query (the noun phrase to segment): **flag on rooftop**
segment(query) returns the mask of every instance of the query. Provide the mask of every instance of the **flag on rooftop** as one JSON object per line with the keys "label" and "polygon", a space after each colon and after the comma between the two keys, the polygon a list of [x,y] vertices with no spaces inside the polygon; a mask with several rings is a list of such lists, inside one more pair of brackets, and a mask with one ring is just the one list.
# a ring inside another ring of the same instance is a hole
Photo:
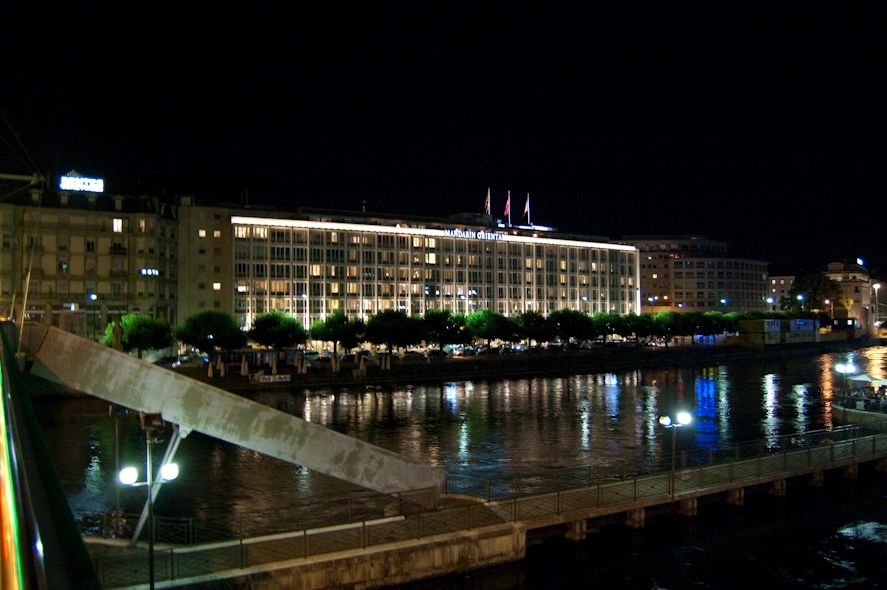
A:
{"label": "flag on rooftop", "polygon": [[504,215],[510,215],[510,191],[508,191],[508,195],[505,208]]}
{"label": "flag on rooftop", "polygon": [[523,216],[527,217],[529,216],[530,206],[530,199],[529,194],[528,192],[526,202],[523,214]]}
{"label": "flag on rooftop", "polygon": [[488,187],[488,192],[486,197],[485,206],[485,213],[490,216],[491,210],[491,199],[490,190]]}

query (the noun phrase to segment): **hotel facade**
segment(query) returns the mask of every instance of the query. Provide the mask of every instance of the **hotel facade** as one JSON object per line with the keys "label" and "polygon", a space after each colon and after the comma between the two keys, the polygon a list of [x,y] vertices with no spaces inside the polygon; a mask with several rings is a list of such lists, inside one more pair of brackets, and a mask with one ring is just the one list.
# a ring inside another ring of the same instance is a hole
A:
{"label": "hotel facade", "polygon": [[463,215],[444,220],[384,216],[361,213],[302,209],[292,214],[247,214],[231,212],[230,220],[233,243],[233,312],[243,326],[250,326],[255,315],[276,309],[301,318],[305,326],[340,309],[350,317],[365,319],[384,310],[397,310],[420,316],[431,310],[448,310],[459,314],[488,309],[507,316],[533,311],[543,314],[566,308],[586,312],[640,313],[637,248],[529,227],[506,227],[485,215]]}

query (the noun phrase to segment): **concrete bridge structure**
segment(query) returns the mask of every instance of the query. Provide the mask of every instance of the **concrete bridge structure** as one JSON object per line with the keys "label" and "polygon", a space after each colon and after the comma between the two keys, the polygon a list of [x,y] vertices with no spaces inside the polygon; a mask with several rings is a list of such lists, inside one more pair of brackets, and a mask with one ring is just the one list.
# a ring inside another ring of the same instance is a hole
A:
{"label": "concrete bridge structure", "polygon": [[411,499],[429,507],[435,506],[445,483],[445,473],[412,459],[336,432],[199,381],[192,379],[59,329],[36,324],[27,324],[22,334],[22,352],[34,359],[31,374],[139,412],[160,415],[164,421],[175,424],[182,438],[195,431],[376,491],[389,494],[421,490],[427,492],[411,494]]}

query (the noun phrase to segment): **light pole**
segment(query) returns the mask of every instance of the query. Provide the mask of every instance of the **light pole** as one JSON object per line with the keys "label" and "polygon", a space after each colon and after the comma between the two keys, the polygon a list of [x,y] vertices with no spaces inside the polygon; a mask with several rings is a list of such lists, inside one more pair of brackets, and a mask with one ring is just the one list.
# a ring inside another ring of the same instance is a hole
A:
{"label": "light pole", "polygon": [[880,283],[876,283],[872,286],[875,292],[875,308],[874,321],[876,326],[878,325],[879,319],[878,295],[879,290],[881,287]]}
{"label": "light pole", "polygon": [[[95,293],[91,293],[87,296],[91,305],[88,305],[88,316],[93,315],[91,310],[95,310],[95,301],[97,300],[97,296]],[[91,319],[92,324],[92,334],[91,339],[95,342],[95,329],[96,321],[95,317],[87,319]]]}
{"label": "light pole", "polygon": [[674,501],[675,493],[676,457],[676,429],[682,426],[689,425],[692,421],[692,416],[687,412],[679,412],[677,415],[677,423],[673,422],[669,416],[664,415],[659,418],[660,423],[663,427],[672,429],[672,450],[671,473],[671,483],[672,501]]}
{"label": "light pole", "polygon": [[[119,479],[122,484],[132,486],[147,486],[148,490],[147,509],[148,542],[149,578],[149,585],[151,590],[155,589],[154,542],[153,492],[155,481],[152,476],[153,469],[152,462],[152,450],[153,440],[152,435],[155,429],[154,424],[145,424],[147,454],[146,461],[146,482],[138,482],[138,470],[134,467],[128,467],[121,470],[119,474]],[[178,466],[173,463],[166,463],[161,466],[158,483],[175,479],[178,474]]]}
{"label": "light pole", "polygon": [[824,303],[830,306],[830,314],[832,318],[833,320],[834,318],[834,306],[833,302],[829,299],[825,299]]}
{"label": "light pole", "polygon": [[805,310],[804,296],[803,294],[799,294],[796,298],[800,301],[801,307],[801,311],[804,312]]}
{"label": "light pole", "polygon": [[851,373],[855,373],[856,369],[854,365],[848,362],[848,363],[837,364],[835,368],[843,376],[842,383],[842,393],[846,394],[846,374]]}

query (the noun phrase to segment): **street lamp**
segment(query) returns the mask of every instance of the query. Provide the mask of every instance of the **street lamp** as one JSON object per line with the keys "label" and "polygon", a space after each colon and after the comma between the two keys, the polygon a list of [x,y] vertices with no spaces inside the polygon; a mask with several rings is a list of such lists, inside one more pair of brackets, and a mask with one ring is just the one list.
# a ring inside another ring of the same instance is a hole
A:
{"label": "street lamp", "polygon": [[880,283],[876,283],[872,286],[875,292],[875,312],[874,316],[875,325],[878,325],[879,319],[878,296],[878,292],[881,287]]}
{"label": "street lamp", "polygon": [[151,590],[155,589],[154,544],[154,528],[153,506],[154,502],[153,493],[155,483],[161,483],[175,479],[178,475],[178,466],[174,463],[166,463],[161,466],[158,480],[152,479],[152,446],[154,441],[152,436],[155,426],[145,423],[147,453],[146,462],[146,481],[138,482],[138,470],[134,467],[126,467],[119,472],[119,480],[123,485],[134,486],[147,486],[148,490],[147,509],[149,577],[149,583]]}
{"label": "street lamp", "polygon": [[676,429],[689,424],[692,422],[692,416],[687,412],[679,412],[677,415],[677,422],[673,422],[669,416],[664,415],[659,418],[660,423],[663,427],[672,429],[672,451],[671,474],[671,482],[672,500],[674,500],[675,494],[676,457]]}
{"label": "street lamp", "polygon": [[804,296],[803,294],[799,294],[797,297],[797,298],[801,303],[801,311],[804,312],[805,310]]}
{"label": "street lamp", "polygon": [[[95,293],[91,293],[87,296],[89,300],[92,305],[88,305],[88,315],[93,315],[92,311],[95,307],[95,301],[97,300],[97,296]],[[92,323],[92,340],[95,341],[95,329],[96,321],[95,316],[87,320],[91,319]]]}
{"label": "street lamp", "polygon": [[841,373],[843,377],[842,382],[842,387],[843,393],[846,393],[846,374],[851,373],[851,374],[856,372],[856,368],[853,364],[848,362],[848,363],[837,364],[835,368],[837,372]]}
{"label": "street lamp", "polygon": [[829,299],[825,299],[824,302],[825,304],[830,306],[830,314],[833,320],[834,318],[834,306],[833,302]]}

